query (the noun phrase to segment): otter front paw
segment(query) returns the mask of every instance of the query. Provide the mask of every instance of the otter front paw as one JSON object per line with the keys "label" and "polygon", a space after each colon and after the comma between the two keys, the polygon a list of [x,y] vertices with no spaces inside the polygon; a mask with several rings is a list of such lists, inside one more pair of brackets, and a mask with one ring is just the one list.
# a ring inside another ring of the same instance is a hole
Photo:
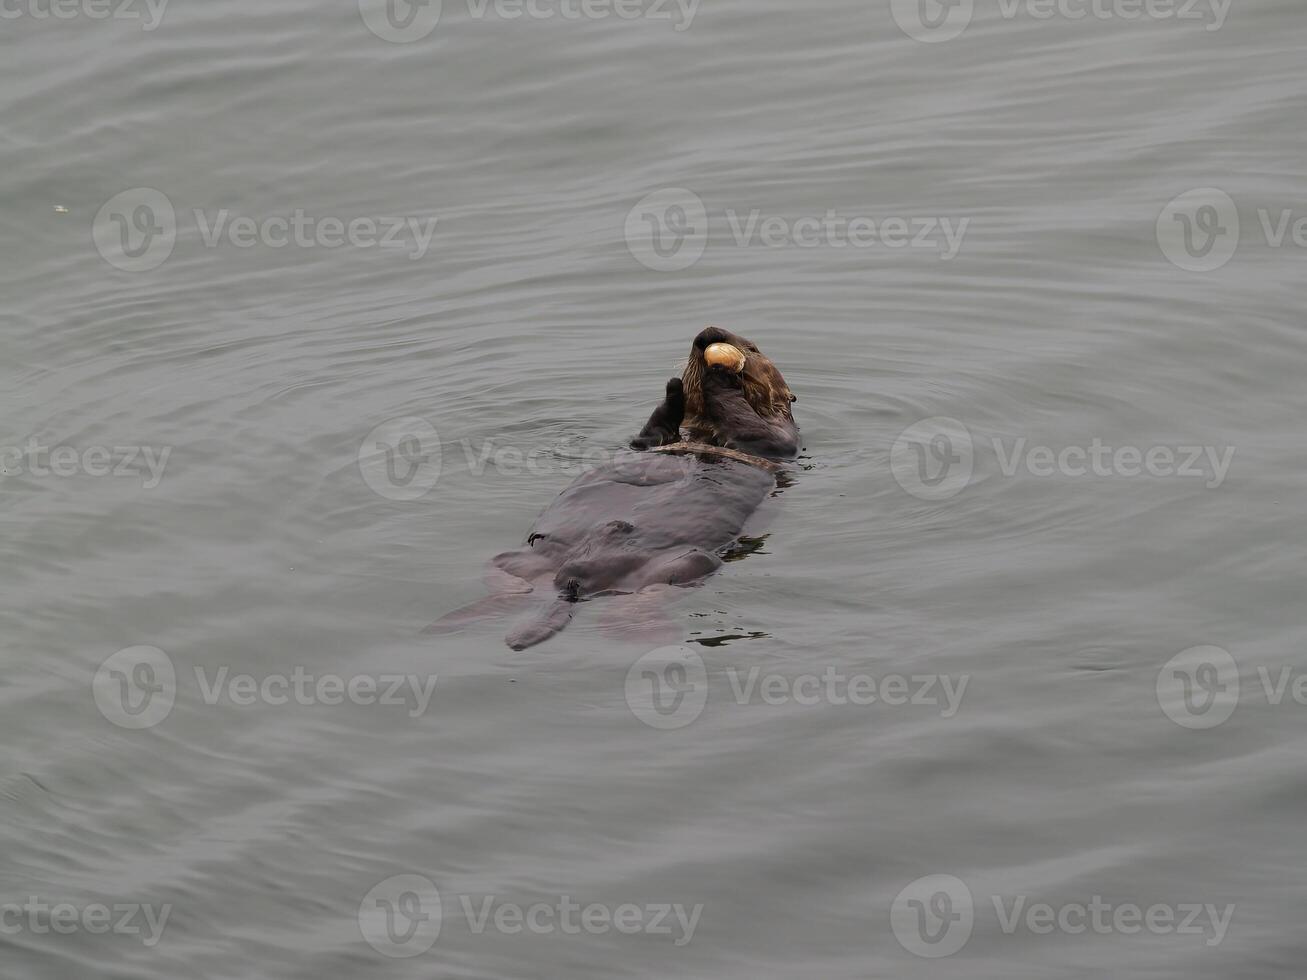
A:
{"label": "otter front paw", "polygon": [[714,388],[719,389],[733,389],[738,390],[742,389],[743,385],[740,375],[727,365],[710,365],[704,375],[704,389]]}
{"label": "otter front paw", "polygon": [[685,407],[683,386],[680,378],[672,378],[667,383],[664,402],[653,412],[649,420],[639,434],[630,444],[632,449],[643,450],[677,442],[680,438],[680,429],[684,416]]}

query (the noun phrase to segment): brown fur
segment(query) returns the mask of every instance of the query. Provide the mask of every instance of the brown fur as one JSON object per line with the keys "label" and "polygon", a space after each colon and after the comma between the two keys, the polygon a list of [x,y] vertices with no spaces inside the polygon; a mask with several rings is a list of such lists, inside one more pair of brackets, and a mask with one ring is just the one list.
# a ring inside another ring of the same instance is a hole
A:
{"label": "brown fur", "polygon": [[[780,371],[751,341],[717,327],[720,332],[722,342],[731,343],[745,353],[746,360],[741,379],[744,396],[759,415],[767,418],[780,417],[792,420],[790,405],[795,399]],[[711,431],[711,427],[703,418],[703,382],[707,367],[702,350],[693,346],[682,376],[685,398],[685,413],[684,426],[691,431]]]}

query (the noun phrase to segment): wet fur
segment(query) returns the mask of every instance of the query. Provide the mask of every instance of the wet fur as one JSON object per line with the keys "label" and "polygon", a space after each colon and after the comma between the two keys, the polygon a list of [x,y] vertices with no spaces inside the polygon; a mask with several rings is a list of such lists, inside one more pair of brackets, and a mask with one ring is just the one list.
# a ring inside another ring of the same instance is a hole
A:
{"label": "wet fur", "polygon": [[729,343],[746,353],[745,368],[739,375],[745,396],[758,414],[765,417],[793,420],[790,406],[796,399],[780,372],[772,361],[764,355],[753,342],[719,327],[708,327],[697,336],[682,374],[685,401],[686,427],[694,427],[704,414],[703,384],[709,369],[704,357],[704,350],[713,343]]}
{"label": "wet fur", "polygon": [[[750,517],[775,486],[776,461],[798,454],[798,432],[789,407],[795,399],[779,370],[751,341],[714,326],[697,335],[682,377],[668,382],[666,398],[635,442],[645,449],[678,442],[677,426],[682,423],[696,439],[730,451],[715,455],[686,447],[687,454],[654,452],[623,455],[577,478],[542,514],[528,533],[524,546],[492,559],[496,575],[514,586],[502,605],[494,597],[443,618],[430,629],[435,633],[458,627],[479,610],[499,609],[538,588],[550,598],[547,605],[512,628],[505,641],[517,650],[551,639],[570,622],[578,603],[598,596],[645,594],[672,586],[691,586],[715,571]],[[740,373],[706,365],[703,349],[715,342],[732,343],[746,354],[746,365]]]}
{"label": "wet fur", "polygon": [[[779,370],[752,341],[719,327],[707,327],[695,338],[682,377],[685,405],[684,427],[693,438],[774,458],[786,458],[798,454],[798,429],[790,409],[796,398]],[[744,370],[736,374],[708,365],[704,356],[705,349],[713,343],[729,343],[746,353]],[[732,404],[731,388],[735,388],[747,407]]]}

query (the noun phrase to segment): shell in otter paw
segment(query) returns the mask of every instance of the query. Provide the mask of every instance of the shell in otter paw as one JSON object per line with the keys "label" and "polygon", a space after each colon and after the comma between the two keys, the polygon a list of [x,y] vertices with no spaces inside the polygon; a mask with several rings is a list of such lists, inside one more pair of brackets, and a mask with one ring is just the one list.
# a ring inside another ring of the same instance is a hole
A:
{"label": "shell in otter paw", "polygon": [[707,347],[704,352],[704,358],[706,363],[711,366],[722,365],[737,373],[741,372],[745,365],[745,354],[738,348],[733,345],[725,343],[716,343]]}

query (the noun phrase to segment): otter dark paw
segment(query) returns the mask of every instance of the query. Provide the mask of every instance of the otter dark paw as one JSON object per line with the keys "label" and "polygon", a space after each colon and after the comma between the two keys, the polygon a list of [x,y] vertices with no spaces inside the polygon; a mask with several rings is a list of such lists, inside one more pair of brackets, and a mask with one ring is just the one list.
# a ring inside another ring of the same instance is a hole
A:
{"label": "otter dark paw", "polygon": [[673,378],[668,381],[664,400],[654,412],[640,433],[630,444],[632,449],[643,450],[677,442],[680,438],[680,427],[684,418],[685,404],[683,386],[681,378]]}
{"label": "otter dark paw", "polygon": [[716,389],[721,390],[742,390],[743,386],[742,380],[739,374],[722,365],[715,365],[709,367],[705,373],[703,385],[706,390]]}

